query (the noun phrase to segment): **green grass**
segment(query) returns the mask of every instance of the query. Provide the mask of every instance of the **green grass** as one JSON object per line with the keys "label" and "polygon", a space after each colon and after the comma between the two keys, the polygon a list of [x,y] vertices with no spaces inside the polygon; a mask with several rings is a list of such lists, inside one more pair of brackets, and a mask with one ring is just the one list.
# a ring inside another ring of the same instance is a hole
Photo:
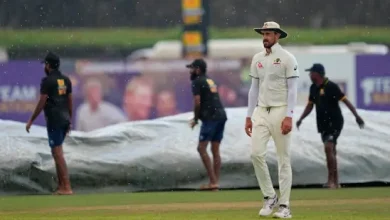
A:
{"label": "green grass", "polygon": [[[81,213],[79,212],[69,213],[59,218],[55,213],[44,215],[21,215],[10,218],[6,217],[1,219],[65,219],[69,220],[78,219],[119,219],[124,220],[128,219],[147,220],[213,220],[233,220],[244,219],[248,220],[265,219],[272,219],[271,217],[267,218],[264,218],[257,216],[257,210],[244,209],[246,210],[234,210],[212,211],[208,211],[180,212],[158,213],[150,213],[138,214],[122,212],[98,212],[93,214],[86,212]],[[388,205],[384,204],[375,209],[362,207],[355,211],[359,207],[352,207],[346,206],[344,209],[336,206],[327,206],[319,208],[297,208],[293,210],[293,219],[312,220],[323,220],[327,219],[338,220],[385,220],[389,219]]]}
{"label": "green grass", "polygon": [[[236,219],[260,219],[257,215],[258,209],[261,205],[261,191],[245,191],[197,192],[173,192],[151,193],[97,194],[66,196],[17,196],[1,197],[0,202],[0,219],[67,219],[71,220],[76,219],[164,219],[168,220],[176,219],[181,220],[192,219],[196,220],[219,219],[225,220]],[[368,220],[389,219],[390,213],[390,188],[356,188],[354,189],[328,190],[323,189],[319,190],[293,190],[291,203],[294,219],[341,219]]]}
{"label": "green grass", "polygon": [[[61,47],[74,46],[114,47],[139,47],[150,46],[161,40],[165,40],[180,39],[181,28],[157,29],[133,28],[108,28],[104,29],[34,29],[30,30],[24,29],[17,30],[7,29],[0,29],[0,46],[9,47],[50,47],[57,46]],[[361,41],[369,43],[377,43],[390,44],[390,29],[386,27],[380,28],[354,27],[350,27],[334,29],[320,29],[288,28],[284,28],[289,32],[290,37],[282,41],[287,43],[302,44],[312,43],[315,44],[343,44],[355,41]],[[246,28],[230,28],[226,29],[210,28],[210,38],[215,39],[240,38],[255,38],[260,36],[253,31],[252,27]]]}

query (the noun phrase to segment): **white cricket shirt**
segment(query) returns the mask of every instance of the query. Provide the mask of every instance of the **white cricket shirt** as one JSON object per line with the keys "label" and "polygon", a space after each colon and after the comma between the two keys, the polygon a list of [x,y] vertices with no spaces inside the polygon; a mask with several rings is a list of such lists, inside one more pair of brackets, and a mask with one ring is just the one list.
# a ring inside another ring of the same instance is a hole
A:
{"label": "white cricket shirt", "polygon": [[268,107],[287,106],[288,102],[288,87],[287,80],[288,78],[299,77],[298,65],[295,57],[289,52],[282,48],[280,44],[277,43],[271,47],[271,53],[267,55],[265,50],[253,56],[251,67],[250,76],[259,79],[259,85],[258,106],[263,107]]}

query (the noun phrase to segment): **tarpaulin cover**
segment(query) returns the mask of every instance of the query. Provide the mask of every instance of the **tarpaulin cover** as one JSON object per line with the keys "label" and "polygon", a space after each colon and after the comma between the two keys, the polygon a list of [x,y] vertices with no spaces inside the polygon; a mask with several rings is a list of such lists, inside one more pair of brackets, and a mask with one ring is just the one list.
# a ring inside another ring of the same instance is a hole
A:
{"label": "tarpaulin cover", "polygon": [[[196,189],[201,184],[208,182],[207,176],[196,149],[199,126],[192,130],[188,127],[188,120],[193,113],[185,113],[179,115],[147,121],[131,122],[115,125],[87,133],[73,131],[64,144],[64,149],[73,187],[76,192],[116,192],[146,190],[181,189]],[[26,133],[24,123],[0,120],[0,193],[49,193],[55,186],[55,169],[44,127],[33,126],[30,134]],[[343,108],[345,124],[337,148],[341,183],[360,183],[376,181],[390,182],[389,161],[390,150],[389,146],[390,140],[388,133],[390,126],[390,112],[359,111],[366,122],[365,130],[359,129],[352,114]],[[250,157],[250,140],[244,132],[244,123],[246,115],[246,108],[227,109],[229,119],[226,126],[225,137],[221,146],[222,166],[220,186],[224,188],[258,187]],[[293,173],[293,185],[324,184],[327,178],[324,150],[315,123],[315,112],[303,121],[299,131],[294,128],[293,132],[291,150]],[[277,164],[275,147],[271,138],[267,159],[274,184],[277,185]],[[301,113],[304,109],[300,107],[295,111]]]}

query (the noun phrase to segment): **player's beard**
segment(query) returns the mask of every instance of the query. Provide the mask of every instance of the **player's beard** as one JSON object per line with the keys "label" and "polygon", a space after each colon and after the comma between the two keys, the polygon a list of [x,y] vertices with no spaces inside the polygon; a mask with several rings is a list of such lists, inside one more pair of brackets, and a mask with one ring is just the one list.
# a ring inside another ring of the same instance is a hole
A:
{"label": "player's beard", "polygon": [[[267,49],[271,48],[274,44],[275,43],[271,43],[267,40],[263,40],[263,44],[264,48],[268,48]],[[266,47],[265,43],[268,43]]]}
{"label": "player's beard", "polygon": [[191,74],[190,75],[190,80],[192,81],[196,79],[197,77],[197,75],[193,73]]}
{"label": "player's beard", "polygon": [[318,84],[319,80],[318,78],[310,77],[311,80],[313,84],[314,84],[318,85],[319,83]]}
{"label": "player's beard", "polygon": [[49,73],[49,71],[47,67],[45,65],[44,71],[47,76]]}

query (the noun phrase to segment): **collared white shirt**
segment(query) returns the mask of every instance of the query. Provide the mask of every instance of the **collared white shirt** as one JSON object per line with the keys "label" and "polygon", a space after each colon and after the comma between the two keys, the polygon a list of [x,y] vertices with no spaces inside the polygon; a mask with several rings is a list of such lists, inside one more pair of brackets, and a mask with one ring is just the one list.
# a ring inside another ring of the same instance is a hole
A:
{"label": "collared white shirt", "polygon": [[266,50],[263,51],[254,55],[252,60],[251,67],[250,76],[259,79],[259,85],[258,106],[262,107],[266,107],[287,106],[288,102],[288,89],[287,80],[288,78],[299,77],[298,65],[295,56],[286,50],[282,48],[280,44],[278,43],[272,46],[270,54],[266,54]]}
{"label": "collared white shirt", "polygon": [[79,107],[77,111],[76,122],[76,130],[87,132],[105,127],[111,125],[128,121],[123,112],[116,106],[106,101],[102,101],[99,105],[98,109],[95,111],[91,111],[88,103],[84,103]]}

